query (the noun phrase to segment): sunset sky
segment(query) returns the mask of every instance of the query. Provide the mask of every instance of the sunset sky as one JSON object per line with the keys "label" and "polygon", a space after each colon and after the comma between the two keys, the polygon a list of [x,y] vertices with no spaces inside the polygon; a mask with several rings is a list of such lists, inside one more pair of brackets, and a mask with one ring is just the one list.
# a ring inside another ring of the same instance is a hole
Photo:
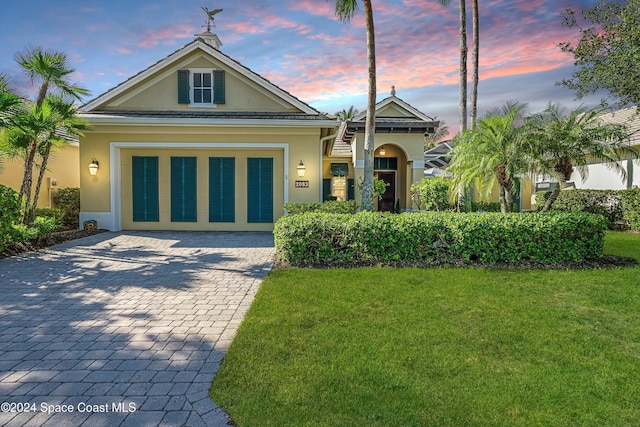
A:
{"label": "sunset sky", "polygon": [[[92,98],[101,94],[191,41],[195,33],[202,32],[206,17],[200,6],[225,9],[216,18],[215,32],[224,44],[220,50],[322,112],[332,113],[352,105],[361,110],[366,107],[367,69],[364,11],[360,11],[351,23],[341,23],[334,17],[333,1],[319,0],[218,0],[214,1],[192,0],[92,0],[3,0],[2,5],[3,24],[0,28],[0,73],[7,75],[13,83],[32,95],[34,91],[13,59],[14,54],[29,45],[64,51],[77,71],[74,77],[92,92]],[[512,100],[529,103],[531,112],[541,110],[550,100],[570,107],[598,104],[599,95],[576,101],[574,93],[554,83],[571,75],[572,57],[559,51],[557,43],[577,39],[578,32],[562,27],[560,12],[569,7],[577,9],[594,5],[597,0],[480,0],[480,77],[479,114]],[[429,115],[446,121],[452,134],[458,131],[458,20],[456,2],[445,8],[435,0],[372,0],[374,6],[378,75],[378,101],[387,96],[391,85],[396,85],[397,96]]]}

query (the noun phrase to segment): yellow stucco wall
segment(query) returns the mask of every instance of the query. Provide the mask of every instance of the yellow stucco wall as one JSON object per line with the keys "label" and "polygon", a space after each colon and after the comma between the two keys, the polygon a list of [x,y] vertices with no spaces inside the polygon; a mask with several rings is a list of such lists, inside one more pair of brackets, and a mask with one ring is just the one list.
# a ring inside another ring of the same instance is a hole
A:
{"label": "yellow stucco wall", "polygon": [[[110,155],[112,148],[124,144],[134,144],[139,146],[118,148],[121,183],[121,214],[123,229],[271,230],[274,225],[247,223],[246,204],[246,157],[274,157],[274,221],[282,215],[285,200],[284,177],[288,176],[288,202],[318,202],[322,183],[320,179],[320,128],[284,127],[138,126],[117,126],[97,125],[81,139],[80,164],[88,164],[94,156],[101,164],[97,176],[90,176],[88,170],[81,170],[81,205],[84,218],[88,218],[92,212],[111,212],[111,164]],[[131,159],[132,155],[150,155],[160,157],[160,222],[155,223],[131,222]],[[198,160],[198,223],[171,223],[170,218],[170,194],[168,166],[171,156],[196,156]],[[210,156],[236,157],[236,223],[208,223],[208,160]],[[309,188],[295,188],[295,182],[298,178],[296,169],[301,159],[306,168],[305,180],[309,181]],[[289,163],[285,165],[285,148],[288,153]],[[207,145],[188,148],[188,144]],[[171,145],[159,147],[160,143]]]}
{"label": "yellow stucco wall", "polygon": [[[55,207],[53,199],[58,189],[74,187],[80,187],[80,182],[79,147],[76,145],[67,144],[51,154],[41,188],[38,203],[38,207]],[[5,159],[0,172],[0,184],[5,185],[19,191],[22,181],[24,173],[24,163],[22,159]],[[34,181],[33,188],[35,188],[37,177],[39,173],[39,169],[34,169]]]}

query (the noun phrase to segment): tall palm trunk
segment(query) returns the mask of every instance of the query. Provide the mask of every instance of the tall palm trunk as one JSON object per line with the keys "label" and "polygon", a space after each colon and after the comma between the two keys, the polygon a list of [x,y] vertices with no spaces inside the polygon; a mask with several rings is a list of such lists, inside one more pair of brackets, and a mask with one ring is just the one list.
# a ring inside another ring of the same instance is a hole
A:
{"label": "tall palm trunk", "polygon": [[368,77],[368,98],[365,128],[364,155],[364,174],[362,196],[361,209],[367,211],[373,211],[374,207],[374,187],[373,183],[374,165],[374,148],[375,126],[376,86],[375,36],[374,35],[374,25],[372,5],[370,0],[363,0],[366,19],[367,39]]}
{"label": "tall palm trunk", "polygon": [[[459,71],[460,75],[459,94],[459,111],[460,133],[461,134],[467,130],[467,55],[468,51],[467,44],[466,15],[466,0],[459,0],[459,16],[460,54]],[[466,197],[466,192],[465,188],[461,187],[458,192],[457,210],[460,212],[464,209],[464,201]]]}
{"label": "tall palm trunk", "polygon": [[459,0],[459,21],[460,51],[459,72],[460,76],[459,97],[459,111],[460,133],[461,133],[467,130],[467,58],[468,54],[466,20],[466,0]]}
{"label": "tall palm trunk", "polygon": [[472,0],[473,32],[473,61],[472,82],[471,105],[471,109],[470,113],[471,119],[471,128],[475,130],[477,119],[477,100],[478,94],[479,72],[479,21],[478,0]]}
{"label": "tall palm trunk", "polygon": [[[37,150],[38,141],[34,138],[29,145],[27,158],[25,164],[23,179],[19,194],[19,203],[23,203],[23,198],[25,198],[25,208],[23,218],[23,223],[27,223],[30,217],[29,212],[29,207],[33,185],[33,170],[35,157]],[[39,90],[38,97],[36,101],[36,106],[40,109],[48,92],[49,82],[45,80]]]}
{"label": "tall palm trunk", "polygon": [[52,144],[48,141],[44,152],[42,156],[42,162],[39,173],[37,182],[34,193],[33,202],[30,208],[27,208],[26,215],[27,213],[26,223],[32,223],[35,219],[35,215],[37,207],[41,186],[45,175],[49,157],[51,152]]}

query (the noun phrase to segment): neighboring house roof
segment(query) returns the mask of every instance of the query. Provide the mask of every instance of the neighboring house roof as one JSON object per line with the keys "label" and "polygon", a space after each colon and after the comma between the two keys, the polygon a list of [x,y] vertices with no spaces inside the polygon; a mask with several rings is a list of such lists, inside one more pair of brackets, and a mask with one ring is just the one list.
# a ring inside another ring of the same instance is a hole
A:
{"label": "neighboring house roof", "polygon": [[327,115],[320,112],[251,70],[207,43],[201,37],[196,39],[118,85],[99,96],[89,101],[81,107],[81,111],[92,115],[97,112],[100,108],[140,83],[197,50],[201,50],[236,72],[298,109],[303,113],[314,116],[318,119],[323,120],[329,119]]}
{"label": "neighboring house roof", "polygon": [[426,169],[432,168],[436,168],[443,169],[447,167],[449,163],[449,154],[451,150],[455,145],[452,140],[448,141],[444,141],[440,143],[436,146],[424,152],[425,164]]}
{"label": "neighboring house roof", "polygon": [[609,113],[604,113],[601,115],[602,119],[606,122],[626,125],[629,132],[629,134],[631,145],[640,145],[640,113],[637,106],[633,106],[628,108],[623,109]]}
{"label": "neighboring house roof", "polygon": [[[376,104],[376,133],[419,133],[423,134],[435,132],[438,121],[422,112],[394,95],[391,95]],[[338,130],[336,138],[330,150],[331,156],[339,156],[343,157],[351,155],[351,143],[356,133],[361,133],[365,131],[366,123],[366,110],[355,116],[353,119],[343,122]]]}

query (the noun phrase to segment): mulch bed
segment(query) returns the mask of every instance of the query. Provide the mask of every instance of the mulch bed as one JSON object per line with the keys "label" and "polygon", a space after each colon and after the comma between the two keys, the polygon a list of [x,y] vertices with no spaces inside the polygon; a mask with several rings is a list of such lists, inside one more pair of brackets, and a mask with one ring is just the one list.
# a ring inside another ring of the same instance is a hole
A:
{"label": "mulch bed", "polygon": [[5,258],[36,250],[68,241],[77,239],[104,232],[107,231],[102,229],[91,231],[73,229],[54,233],[34,239],[23,242],[16,242],[6,247],[0,253],[0,258]]}

